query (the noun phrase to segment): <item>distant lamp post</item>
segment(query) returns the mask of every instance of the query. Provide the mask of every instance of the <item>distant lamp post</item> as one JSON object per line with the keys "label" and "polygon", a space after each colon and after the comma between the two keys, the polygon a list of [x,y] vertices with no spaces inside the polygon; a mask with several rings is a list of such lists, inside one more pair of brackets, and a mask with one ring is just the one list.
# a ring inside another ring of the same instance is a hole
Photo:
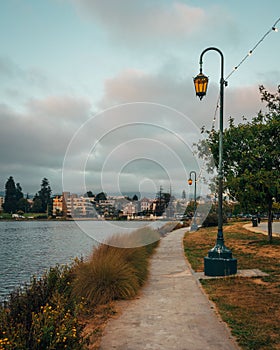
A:
{"label": "distant lamp post", "polygon": [[208,51],[213,50],[219,53],[221,58],[220,96],[220,114],[219,137],[219,152],[218,175],[218,233],[215,247],[208,252],[208,256],[204,258],[204,274],[210,276],[222,276],[235,274],[237,271],[237,260],[232,257],[232,252],[224,245],[223,228],[223,118],[224,96],[224,88],[227,84],[224,78],[224,57],[222,52],[218,48],[212,47],[207,48],[201,53],[199,62],[200,66],[200,73],[194,78],[194,82],[196,94],[201,100],[206,94],[207,89],[208,79],[202,72],[202,67],[203,63],[202,59],[204,54]]}
{"label": "distant lamp post", "polygon": [[192,178],[192,174],[194,174],[194,207],[194,212],[193,221],[191,226],[190,231],[196,231],[198,228],[198,226],[196,222],[196,191],[197,175],[195,171],[191,171],[189,175],[188,184],[191,186],[193,182]]}

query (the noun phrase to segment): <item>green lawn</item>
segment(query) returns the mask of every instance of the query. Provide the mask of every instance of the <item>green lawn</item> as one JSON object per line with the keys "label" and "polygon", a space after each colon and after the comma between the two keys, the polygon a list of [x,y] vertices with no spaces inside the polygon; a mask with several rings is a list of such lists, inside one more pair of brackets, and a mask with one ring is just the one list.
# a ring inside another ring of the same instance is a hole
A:
{"label": "green lawn", "polygon": [[[257,268],[269,274],[270,276],[254,278],[232,277],[227,277],[219,279],[201,280],[202,285],[209,297],[216,305],[223,320],[228,324],[242,349],[250,350],[267,349],[273,350],[280,349],[280,238],[273,238],[273,242],[270,246],[265,235],[248,231],[243,228],[244,223],[236,223],[224,226],[225,243],[232,251],[234,256],[238,261],[238,269],[246,269]],[[185,253],[192,266],[195,271],[203,271],[203,259],[207,254],[208,250],[214,246],[217,233],[217,227],[212,228],[203,228],[196,232],[186,233],[184,241]]]}

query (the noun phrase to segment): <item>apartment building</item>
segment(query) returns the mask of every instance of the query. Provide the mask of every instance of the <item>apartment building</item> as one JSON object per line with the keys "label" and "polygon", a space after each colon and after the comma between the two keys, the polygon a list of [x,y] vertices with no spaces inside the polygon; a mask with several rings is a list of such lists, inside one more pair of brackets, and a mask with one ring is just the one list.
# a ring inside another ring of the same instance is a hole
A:
{"label": "apartment building", "polygon": [[70,196],[70,192],[63,192],[62,195],[58,195],[53,198],[53,209],[52,214],[55,216],[66,216],[67,214],[67,200]]}
{"label": "apartment building", "polygon": [[76,195],[70,195],[67,199],[66,203],[67,207],[67,216],[70,217],[79,218],[92,217],[96,217],[96,212],[94,208],[93,204],[88,197],[82,197],[84,196],[79,197]]}

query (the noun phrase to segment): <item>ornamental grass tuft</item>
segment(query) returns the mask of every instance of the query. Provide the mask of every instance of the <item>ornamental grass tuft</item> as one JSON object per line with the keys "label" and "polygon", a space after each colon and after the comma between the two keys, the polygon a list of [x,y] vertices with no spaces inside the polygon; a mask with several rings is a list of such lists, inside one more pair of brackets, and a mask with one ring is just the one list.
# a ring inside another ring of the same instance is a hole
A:
{"label": "ornamental grass tuft", "polygon": [[[106,244],[101,244],[95,248],[90,258],[76,267],[75,274],[75,279],[73,285],[73,292],[76,298],[85,298],[91,304],[104,304],[113,300],[122,299],[129,299],[135,296],[148,277],[148,258],[158,244],[159,234],[153,230],[147,229],[140,229],[131,234],[125,235],[117,235],[108,240]],[[149,237],[150,243],[143,246],[139,244],[145,242],[152,231],[154,237]]]}
{"label": "ornamental grass tuft", "polygon": [[84,297],[89,302],[93,304],[103,304],[116,299],[125,299],[133,297],[137,292],[139,285],[135,273],[135,269],[124,258],[122,249],[108,246],[102,245],[94,251],[90,260],[80,265],[76,271],[76,278],[73,287],[74,294],[79,297]]}

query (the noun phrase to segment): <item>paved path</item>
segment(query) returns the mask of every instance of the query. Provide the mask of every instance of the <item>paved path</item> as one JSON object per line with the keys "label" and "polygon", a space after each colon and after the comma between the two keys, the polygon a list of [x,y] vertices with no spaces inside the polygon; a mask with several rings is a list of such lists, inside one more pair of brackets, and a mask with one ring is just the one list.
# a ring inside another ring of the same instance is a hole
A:
{"label": "paved path", "polygon": [[[278,221],[274,221],[272,224],[272,232],[276,234],[280,234],[280,222]],[[262,223],[258,224],[258,227],[263,230],[267,232],[268,228],[267,230],[267,222],[260,222]]]}
{"label": "paved path", "polygon": [[100,350],[204,350],[237,350],[238,348],[225,325],[219,319],[190,269],[184,258],[182,243],[182,239],[186,229],[180,229],[169,234],[161,240],[160,245],[152,259],[150,279],[139,298],[129,302],[120,317],[109,321],[101,345]]}
{"label": "paved path", "polygon": [[[267,222],[262,222],[256,227],[252,227],[252,223],[246,224],[243,226],[247,229],[254,232],[258,232],[263,233],[267,235],[268,228],[267,227]],[[274,236],[278,236],[279,238],[280,230],[280,222],[278,221],[274,221],[272,225],[272,231]]]}

